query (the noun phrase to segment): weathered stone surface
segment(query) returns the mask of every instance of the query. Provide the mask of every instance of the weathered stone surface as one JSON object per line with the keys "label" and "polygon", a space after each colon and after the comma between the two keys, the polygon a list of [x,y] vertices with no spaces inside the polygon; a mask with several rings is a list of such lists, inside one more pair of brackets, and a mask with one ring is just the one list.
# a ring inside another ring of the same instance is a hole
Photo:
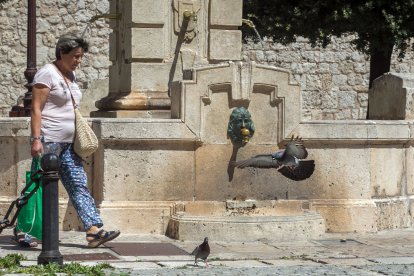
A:
{"label": "weathered stone surface", "polygon": [[[321,98],[326,90],[311,90],[307,85],[312,86],[314,82],[299,81],[305,79],[307,75],[313,75],[316,82],[322,81],[325,73],[329,75],[331,80],[335,74],[342,74],[347,76],[347,84],[352,88],[346,91],[368,94],[369,61],[362,54],[357,52],[350,44],[352,37],[332,38],[332,43],[325,48],[316,47],[312,48],[306,39],[298,38],[296,42],[286,46],[266,40],[264,45],[250,41],[243,44],[242,57],[244,61],[248,60],[261,62],[291,70],[293,74],[301,85],[302,97],[304,102],[313,101],[313,97],[309,98],[310,92],[315,92],[315,97]],[[26,92],[24,86],[26,81],[23,75],[26,65],[27,23],[26,25],[27,4],[23,1],[10,1],[2,6],[0,26],[1,53],[0,74],[0,116],[8,116],[11,106],[16,104],[17,98]],[[85,0],[57,6],[55,2],[46,0],[38,0],[37,35],[37,63],[38,67],[54,59],[54,46],[58,36],[69,31],[83,32],[86,26],[86,22],[95,15],[109,12],[109,1]],[[109,75],[109,62],[103,68],[94,68],[95,61],[108,60],[112,53],[109,48],[116,49],[115,45],[109,42],[109,36],[114,35],[108,26],[116,26],[116,21],[100,19],[93,23],[90,30],[86,31],[86,37],[91,43],[91,49],[78,72],[78,80],[81,85],[85,89],[97,79],[107,79]],[[122,18],[129,18],[136,23],[163,24],[166,19],[166,11],[169,6],[169,1],[129,0],[121,3],[128,2],[131,8],[122,14]],[[303,105],[303,113],[309,114],[304,118],[308,120],[323,119],[364,119],[366,115],[366,105],[357,102],[352,109],[359,112],[342,112],[337,116],[341,110],[328,108],[319,104],[311,106]],[[208,18],[216,18],[217,24],[233,26],[240,21],[240,0],[214,1],[212,8],[225,15],[208,17],[200,7],[198,11],[198,20],[202,21]],[[398,60],[396,52],[392,57],[391,71],[398,73],[413,73],[412,56],[410,49],[403,60]],[[331,92],[332,101],[337,101],[336,92],[340,90],[338,84],[333,83],[324,88]],[[191,48],[199,48],[200,56],[205,57],[204,45],[195,46],[196,42]],[[98,73],[92,75],[80,73],[92,69],[97,69]],[[94,46],[98,47],[98,52],[91,51]],[[307,63],[314,63],[312,71]],[[198,38],[205,39],[204,35],[200,33]],[[65,16],[49,16],[58,13]],[[175,46],[177,41],[172,41],[171,45]],[[204,1],[195,1],[203,5]],[[116,13],[113,8],[110,13]],[[350,111],[351,107],[345,107]],[[100,98],[96,96],[95,101]],[[203,29],[199,26],[198,30]]]}
{"label": "weathered stone surface", "polygon": [[145,59],[164,59],[164,32],[162,28],[135,28],[131,30],[132,34],[131,43],[131,56],[126,56],[126,58]]}
{"label": "weathered stone surface", "polygon": [[333,232],[344,233],[353,231],[358,232],[376,232],[379,230],[377,226],[377,211],[376,206],[372,200],[351,200],[353,199],[346,200],[334,199],[336,200],[311,200],[311,209],[320,213],[325,220],[326,230],[328,232]]}
{"label": "weathered stone surface", "polygon": [[167,202],[146,201],[113,201],[109,200],[103,202],[99,205],[102,218],[107,225],[114,225],[124,233],[137,233],[137,231],[141,233],[156,234],[162,234],[166,231],[170,214],[171,204]]}
{"label": "weathered stone surface", "polygon": [[371,149],[371,165],[370,171],[372,172],[371,181],[372,196],[377,197],[397,196],[402,194],[402,187],[406,187],[406,178],[405,174],[407,173],[404,169],[406,160],[405,156],[406,152],[402,146],[394,148],[383,147],[379,146]]}
{"label": "weathered stone surface", "polygon": [[241,54],[240,56],[242,46],[241,41],[241,32],[237,30],[232,30],[210,29],[210,37],[209,44],[210,46],[209,51],[210,59],[220,61],[235,60],[241,60]]}
{"label": "weathered stone surface", "polygon": [[[245,45],[243,59],[270,63],[275,66],[259,65],[253,62],[227,62],[241,58],[240,9],[227,17],[211,14],[210,7],[218,13],[240,7],[242,0],[210,1],[154,1],[155,11],[150,14],[149,1],[125,1],[111,1],[110,13],[122,13],[121,19],[107,25],[104,19],[97,20],[85,34],[91,38],[91,51],[77,75],[82,88],[96,89],[91,80],[108,78],[108,51],[111,59],[109,94],[103,101],[102,110],[148,110],[152,107],[168,107],[171,98],[173,119],[155,119],[146,113],[143,119],[112,119],[98,118],[91,120],[101,143],[99,150],[85,162],[92,193],[97,201],[106,224],[119,226],[122,231],[130,232],[165,233],[175,202],[208,200],[219,202],[211,210],[192,208],[202,214],[217,214],[222,202],[229,200],[295,200],[295,204],[284,206],[283,213],[295,217],[302,208],[320,212],[329,231],[355,231],[364,232],[412,225],[411,213],[413,185],[412,140],[413,126],[410,121],[301,121],[315,119],[363,119],[366,111],[367,62],[348,47],[321,49],[311,47],[304,38],[287,47],[271,43],[267,40],[259,47],[252,42]],[[292,134],[303,136],[317,167],[313,177],[301,182],[287,180],[275,170],[245,169],[229,169],[229,161],[275,151]],[[1,209],[17,196],[30,157],[27,141],[30,131],[27,119],[0,120],[0,142],[4,144],[3,155],[13,157],[2,162],[0,176],[7,181],[0,184],[0,188],[9,193],[2,200]],[[13,85],[24,83],[25,42],[23,22],[2,19],[0,52],[4,58],[0,68],[0,109],[9,111],[10,103],[17,101],[21,91]],[[89,18],[108,9],[106,4],[88,0],[78,4],[58,3],[58,14],[68,12],[70,16],[44,15],[39,26],[41,39],[37,41],[42,64],[53,59],[56,38],[48,32],[48,26],[56,31],[56,37],[68,31],[83,31]],[[232,108],[248,106],[257,129],[252,141],[244,147],[236,150],[226,135],[227,125]],[[62,202],[61,225],[67,229],[80,229],[72,209],[63,207],[67,200],[66,192],[60,191]],[[6,3],[6,10],[0,12],[3,18],[18,18],[27,8],[20,2],[14,6]],[[290,234],[295,232],[295,221],[287,219],[282,238],[291,238]],[[194,12],[187,26],[183,25],[183,8],[189,8]],[[257,207],[253,213],[274,216],[273,208]],[[55,3],[44,0],[39,3],[42,12],[46,14]],[[320,223],[311,227],[303,222],[301,230],[319,229]],[[276,230],[271,218],[264,232]],[[90,107],[93,95],[86,93],[85,105]],[[110,52],[107,41],[110,33],[112,29]],[[15,32],[12,24],[23,25]],[[409,66],[403,65],[399,70],[408,70]],[[343,38],[346,46],[350,38]],[[211,223],[211,232],[217,231]]]}
{"label": "weathered stone surface", "polygon": [[395,120],[410,120],[414,119],[414,103],[413,99],[414,95],[414,74],[406,74],[388,73],[374,80],[372,89],[369,92],[369,104],[370,108],[368,113],[370,119]]}
{"label": "weathered stone surface", "polygon": [[243,4],[242,0],[230,0],[226,1],[216,0],[212,0],[210,4],[211,13],[210,20],[210,24],[214,26],[218,25],[219,27],[224,25],[229,26],[240,26],[242,22],[241,23],[242,15],[242,4]]}
{"label": "weathered stone surface", "polygon": [[[131,16],[131,22],[136,23],[147,23],[158,24],[166,22],[166,9],[167,5],[166,1],[160,0],[125,0],[127,1],[122,1],[126,7],[124,11],[127,14]],[[129,18],[126,19],[129,20]]]}
{"label": "weathered stone surface", "polygon": [[410,208],[407,208],[407,200],[403,199],[399,199],[395,197],[396,198],[376,199],[375,201],[378,211],[377,227],[379,231],[380,230],[411,227],[412,225],[412,220],[410,214]]}
{"label": "weathered stone surface", "polygon": [[[259,202],[265,200],[278,198],[275,207],[281,199],[299,199],[305,202],[298,205],[291,205],[283,211],[285,215],[308,202],[310,209],[319,212],[325,220],[326,228],[331,232],[374,231],[398,227],[408,227],[412,224],[411,211],[412,201],[407,194],[412,194],[412,181],[413,163],[409,162],[413,147],[404,147],[412,138],[412,124],[407,121],[344,121],[340,123],[332,121],[300,123],[292,132],[307,138],[305,142],[310,152],[309,158],[315,159],[317,168],[313,176],[302,182],[288,181],[275,170],[250,169],[229,171],[228,165],[233,149],[229,141],[224,144],[216,144],[213,140],[204,145],[198,143],[199,138],[181,120],[107,119],[92,119],[96,133],[101,140],[101,147],[91,160],[85,162],[92,191],[101,209],[107,223],[115,223],[120,225],[121,230],[149,232],[167,228],[167,210],[179,209],[171,205],[173,201],[210,200],[218,202],[213,209],[206,207],[205,212],[197,207],[187,209],[199,214],[219,214],[223,202],[229,199],[243,200],[254,199]],[[27,139],[29,133],[27,119],[0,119],[4,135],[1,141],[10,145],[3,148],[4,155],[15,156],[14,149],[18,147],[18,162],[6,159],[2,162],[4,169],[1,178],[10,180],[1,182],[1,190],[10,192],[2,200],[2,211],[7,207],[7,203],[14,199],[24,183],[24,171],[28,168],[30,161]],[[61,185],[60,196],[62,200],[61,219],[63,229],[81,229],[73,209],[64,207],[69,200]],[[259,153],[273,152],[277,146],[252,142],[237,152],[237,159],[243,159]],[[143,222],[135,227],[114,214],[125,212],[133,216],[143,216]],[[257,214],[268,214],[260,207],[256,207]],[[9,182],[18,184],[12,189],[7,188]],[[8,138],[7,134],[18,133],[14,138]],[[149,221],[157,221],[157,225],[148,225]],[[399,169],[405,161],[405,170]]]}
{"label": "weathered stone surface", "polygon": [[170,220],[167,232],[167,236],[182,240],[198,240],[201,234],[208,237],[212,240],[230,242],[241,241],[254,241],[264,239],[271,241],[282,241],[287,239],[294,240],[304,240],[321,236],[325,231],[324,222],[320,214],[309,212],[301,215],[292,216],[191,216],[191,214],[173,215]]}

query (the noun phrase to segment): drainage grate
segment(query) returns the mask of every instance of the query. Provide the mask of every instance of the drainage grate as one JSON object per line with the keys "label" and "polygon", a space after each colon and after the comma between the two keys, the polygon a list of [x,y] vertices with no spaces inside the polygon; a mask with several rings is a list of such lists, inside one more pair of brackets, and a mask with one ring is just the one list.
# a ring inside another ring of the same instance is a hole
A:
{"label": "drainage grate", "polygon": [[104,245],[109,248],[113,251],[122,256],[159,256],[180,255],[188,255],[189,253],[184,250],[173,245],[168,243],[113,243],[109,242]]}
{"label": "drainage grate", "polygon": [[90,261],[109,260],[119,260],[119,258],[109,253],[105,253],[107,252],[103,253],[99,253],[81,254],[77,254],[63,255],[64,262],[65,261]]}

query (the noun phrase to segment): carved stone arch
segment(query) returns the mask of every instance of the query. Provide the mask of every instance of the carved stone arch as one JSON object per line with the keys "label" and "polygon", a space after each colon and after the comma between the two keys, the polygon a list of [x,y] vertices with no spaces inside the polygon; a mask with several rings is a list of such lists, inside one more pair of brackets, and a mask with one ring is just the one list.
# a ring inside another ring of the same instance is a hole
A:
{"label": "carved stone arch", "polygon": [[208,85],[205,93],[201,98],[202,102],[207,105],[207,104],[211,104],[212,98],[213,93],[224,92],[226,92],[230,94],[232,89],[232,86],[230,82],[225,82],[221,83],[216,83],[210,84]]}

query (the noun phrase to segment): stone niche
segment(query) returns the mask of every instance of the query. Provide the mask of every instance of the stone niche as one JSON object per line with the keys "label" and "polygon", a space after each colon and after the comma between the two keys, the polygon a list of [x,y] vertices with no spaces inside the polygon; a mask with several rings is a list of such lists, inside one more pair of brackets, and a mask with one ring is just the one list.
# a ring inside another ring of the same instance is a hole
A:
{"label": "stone niche", "polygon": [[[251,174],[250,170],[235,170],[229,166],[229,161],[236,158],[243,159],[259,153],[272,152],[291,132],[293,127],[300,122],[300,113],[293,111],[300,108],[300,95],[299,86],[293,82],[289,72],[278,68],[264,66],[253,63],[231,62],[230,63],[194,69],[194,79],[190,81],[183,81],[180,87],[172,92],[172,116],[180,118],[193,133],[200,139],[201,145],[195,152],[195,173],[196,177],[194,195],[197,200],[225,200],[235,198],[244,198],[267,199],[283,196],[274,192],[274,188],[269,181],[269,177],[275,177],[274,182],[283,181],[276,171],[269,170],[263,174]],[[241,149],[235,149],[227,135],[227,129],[230,116],[233,109],[240,106],[245,106],[249,111],[254,122],[256,131],[251,142]],[[261,189],[251,189],[255,185],[259,185]]]}

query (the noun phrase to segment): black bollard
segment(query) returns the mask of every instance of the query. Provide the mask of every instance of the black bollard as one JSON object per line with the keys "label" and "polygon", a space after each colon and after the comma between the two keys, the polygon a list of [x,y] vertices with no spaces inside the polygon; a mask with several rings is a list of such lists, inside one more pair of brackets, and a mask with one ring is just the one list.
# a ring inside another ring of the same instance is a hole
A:
{"label": "black bollard", "polygon": [[42,223],[42,251],[38,257],[38,264],[43,264],[56,263],[63,266],[63,257],[59,250],[59,221],[58,202],[59,198],[58,191],[58,185],[59,175],[58,177],[59,160],[57,154],[45,154],[41,160],[41,166],[44,172],[42,179],[43,191],[43,207],[42,214],[43,218]]}

